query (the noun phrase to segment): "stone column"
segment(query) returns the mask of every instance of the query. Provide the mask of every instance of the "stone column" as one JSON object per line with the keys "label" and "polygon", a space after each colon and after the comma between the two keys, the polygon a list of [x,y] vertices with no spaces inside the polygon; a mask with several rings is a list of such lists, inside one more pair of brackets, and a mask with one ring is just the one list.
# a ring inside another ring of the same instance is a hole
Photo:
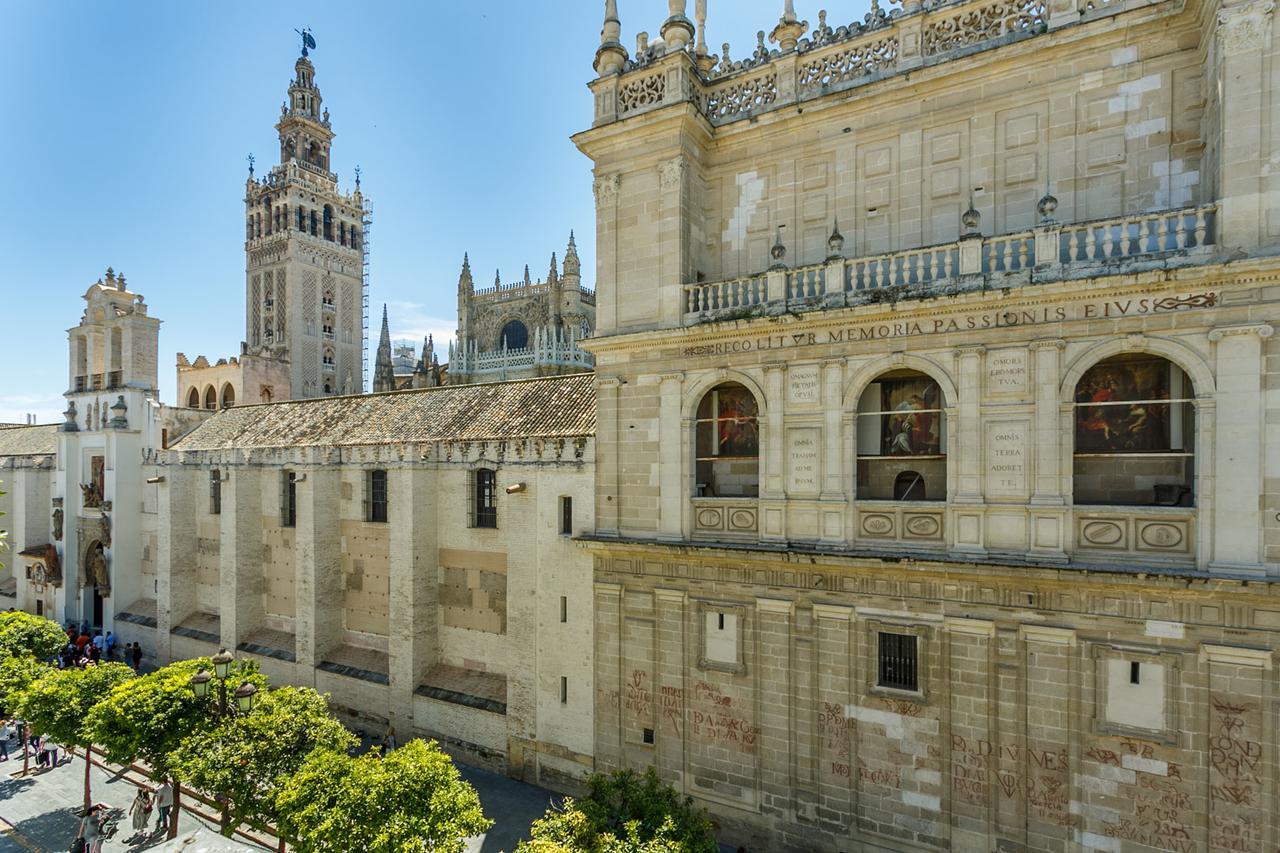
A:
{"label": "stone column", "polygon": [[[389,695],[391,724],[404,733],[413,730],[414,691],[423,680],[427,671],[437,660],[438,522],[435,466],[411,464],[389,470],[389,560],[390,570],[388,616],[389,642]],[[409,459],[417,458],[418,449],[410,447]]]}
{"label": "stone column", "polygon": [[[165,481],[158,488],[157,569],[156,606],[157,618],[155,654],[158,662],[172,661],[171,628],[192,613],[196,607],[197,526],[196,499],[197,483],[201,475],[207,476],[207,469],[172,466],[164,469]],[[71,588],[78,567],[69,561],[63,568],[64,584]]]}
{"label": "stone column", "polygon": [[618,268],[618,245],[617,206],[621,176],[617,174],[597,176],[593,186],[596,202],[597,242],[597,287],[601,297],[597,317],[597,334],[606,335],[619,326],[618,314],[619,296],[617,292]]}
{"label": "stone column", "polygon": [[765,365],[765,400],[761,401],[765,414],[761,445],[762,481],[761,498],[780,500],[784,498],[783,460],[785,436],[783,427],[784,415],[784,387],[786,364],[782,362],[773,362]]}
{"label": "stone column", "polygon": [[680,540],[683,536],[682,524],[684,508],[689,501],[683,448],[692,438],[682,430],[681,397],[683,373],[663,373],[660,378],[659,443],[662,450],[659,455],[659,539]]}
{"label": "stone column", "polygon": [[1270,137],[1266,120],[1270,87],[1266,79],[1267,55],[1271,48],[1273,0],[1252,0],[1219,8],[1216,19],[1216,61],[1209,71],[1208,86],[1217,85],[1219,115],[1217,127],[1221,135],[1217,153],[1217,185],[1221,202],[1216,225],[1217,242],[1225,249],[1254,250],[1266,240],[1265,223],[1269,221],[1276,205],[1266,189],[1270,179],[1263,176],[1269,161],[1262,141]]}
{"label": "stone column", "polygon": [[683,225],[687,164],[682,154],[659,163],[659,197],[658,238],[660,250],[658,258],[659,270],[659,302],[658,311],[659,323],[664,327],[677,327],[681,325],[683,313],[683,289],[686,251]]}
{"label": "stone column", "polygon": [[602,376],[597,379],[596,498],[596,531],[601,534],[615,536],[619,534],[620,501],[619,492],[619,463],[620,453],[618,424],[619,412],[619,381],[617,377]]}
{"label": "stone column", "polygon": [[1061,377],[1061,354],[1066,342],[1060,339],[1035,340],[1030,345],[1034,362],[1034,396],[1035,410],[1033,436],[1035,452],[1032,504],[1060,507],[1064,502],[1060,487],[1061,479],[1059,468],[1061,434],[1059,418],[1059,388]]}
{"label": "stone column", "polygon": [[756,696],[758,734],[755,752],[759,776],[761,812],[779,817],[793,813],[791,757],[795,753],[792,712],[793,686],[790,646],[795,603],[786,600],[767,598],[756,598],[756,643],[754,691]]}
{"label": "stone column", "polygon": [[951,499],[951,503],[979,503],[983,502],[982,469],[983,453],[981,427],[982,372],[985,347],[980,345],[959,347],[954,351],[957,359],[957,401],[945,401],[958,410],[957,444],[958,456],[953,462],[957,467],[956,492]]}
{"label": "stone column", "polygon": [[1220,416],[1215,424],[1214,469],[1212,475],[1215,483],[1230,484],[1228,488],[1215,488],[1216,501],[1210,509],[1213,513],[1213,558],[1210,569],[1264,573],[1261,546],[1264,441],[1262,371],[1262,339],[1273,335],[1273,328],[1263,323],[1214,329],[1208,336],[1215,345],[1217,377],[1216,409]]}
{"label": "stone column", "polygon": [[[262,491],[264,478],[270,478],[270,485],[277,486],[278,470],[243,466],[222,467],[219,568],[220,629],[223,646],[231,650],[263,624],[264,614],[262,561],[264,554]],[[162,576],[165,564],[163,552],[157,569]]]}
{"label": "stone column", "polygon": [[844,371],[844,362],[840,358],[822,361],[822,391],[824,422],[823,454],[821,459],[822,475],[820,500],[839,501],[847,499],[853,485],[844,480],[843,453],[853,449],[842,447],[842,402]]}
{"label": "stone column", "polygon": [[343,592],[339,499],[341,469],[326,459],[321,465],[307,468],[303,473],[307,479],[297,483],[295,559],[295,639],[299,674],[304,679],[313,680],[315,667],[329,650],[341,642],[342,628]]}

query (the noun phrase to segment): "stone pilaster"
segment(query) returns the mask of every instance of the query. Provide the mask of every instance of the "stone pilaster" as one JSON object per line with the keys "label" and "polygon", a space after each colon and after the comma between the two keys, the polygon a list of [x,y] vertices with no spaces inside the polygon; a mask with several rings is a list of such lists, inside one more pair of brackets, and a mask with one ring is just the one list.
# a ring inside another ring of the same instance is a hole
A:
{"label": "stone pilaster", "polygon": [[758,713],[758,734],[755,751],[759,775],[760,807],[763,813],[782,817],[792,812],[792,777],[789,756],[794,754],[794,730],[790,697],[793,692],[792,663],[790,649],[794,602],[770,598],[756,598],[755,684]]}
{"label": "stone pilaster", "polygon": [[684,484],[684,465],[684,453],[681,449],[690,442],[690,434],[683,433],[681,413],[681,396],[683,373],[664,373],[660,377],[659,443],[664,450],[659,455],[659,538],[676,540],[683,539],[683,516],[685,507],[689,502],[688,490]]}
{"label": "stone pilaster", "polygon": [[[269,478],[271,486],[278,488],[278,472],[244,465],[223,470],[219,563],[220,595],[220,626],[223,645],[232,650],[263,623],[264,613],[262,564],[264,551],[262,494],[264,478]],[[162,550],[159,565],[165,566]]]}
{"label": "stone pilaster", "polygon": [[1033,438],[1035,453],[1032,505],[1060,506],[1064,504],[1060,486],[1062,481],[1059,470],[1061,433],[1059,427],[1059,392],[1061,354],[1066,342],[1060,339],[1032,341],[1034,388],[1033,392],[1035,408]]}
{"label": "stone pilaster", "polygon": [[687,686],[685,676],[691,660],[686,645],[688,622],[687,595],[684,590],[656,588],[654,601],[656,637],[655,688],[653,697],[655,720],[656,767],[661,777],[667,782],[678,785],[684,767],[682,734],[686,725],[683,715],[686,704]]}
{"label": "stone pilaster", "polygon": [[597,381],[597,432],[596,455],[597,470],[596,477],[596,529],[599,534],[618,536],[620,526],[620,487],[619,468],[620,452],[618,423],[619,415],[619,393],[620,383],[617,377],[600,377]]}
{"label": "stone pilaster", "polygon": [[438,474],[425,466],[409,465],[389,470],[389,560],[390,570],[388,614],[390,643],[388,649],[391,723],[404,733],[412,730],[414,691],[438,656],[437,601],[438,580],[437,492],[430,487]]}
{"label": "stone pilaster", "polygon": [[621,665],[622,585],[598,582],[594,584],[595,688],[595,759],[597,772],[608,772],[623,766],[621,703]]}
{"label": "stone pilaster", "polygon": [[837,359],[823,361],[821,366],[823,411],[824,420],[821,495],[821,500],[843,500],[850,493],[852,481],[843,481],[844,466],[842,456],[842,396],[844,376],[844,361]]}
{"label": "stone pilaster", "polygon": [[304,678],[313,679],[315,667],[329,650],[342,641],[343,577],[341,565],[341,540],[339,518],[340,469],[332,464],[305,469],[305,479],[297,483],[295,565],[295,617],[298,672]]}
{"label": "stone pilaster", "polygon": [[982,395],[982,375],[985,347],[978,345],[962,347],[955,350],[957,362],[957,401],[945,401],[956,408],[958,414],[957,445],[958,454],[953,464],[957,465],[956,492],[952,498],[952,503],[979,503],[983,501],[982,470],[983,454],[980,415],[980,407]]}
{"label": "stone pilaster", "polygon": [[[196,492],[200,477],[209,475],[205,469],[173,466],[165,471],[165,482],[158,485],[158,509],[161,522],[158,527],[156,565],[160,568],[157,573],[156,600],[157,607],[156,650],[157,660],[165,662],[172,660],[170,644],[172,626],[179,623],[196,609],[197,583],[196,579],[197,551]],[[74,583],[73,573],[77,570],[74,564],[64,566],[64,584]]]}
{"label": "stone pilaster", "polygon": [[786,365],[782,361],[764,364],[766,401],[759,401],[767,407],[761,431],[760,449],[762,456],[762,479],[761,498],[780,500],[784,498],[784,447],[785,435],[783,427],[784,414],[783,407]]}
{"label": "stone pilaster", "polygon": [[1261,553],[1261,496],[1263,489],[1263,469],[1257,460],[1265,458],[1262,404],[1262,339],[1273,335],[1273,327],[1263,324],[1215,328],[1208,337],[1215,343],[1217,372],[1216,412],[1213,476],[1217,484],[1227,485],[1213,489],[1217,499],[1213,506],[1213,560],[1209,568],[1227,571],[1263,572]]}

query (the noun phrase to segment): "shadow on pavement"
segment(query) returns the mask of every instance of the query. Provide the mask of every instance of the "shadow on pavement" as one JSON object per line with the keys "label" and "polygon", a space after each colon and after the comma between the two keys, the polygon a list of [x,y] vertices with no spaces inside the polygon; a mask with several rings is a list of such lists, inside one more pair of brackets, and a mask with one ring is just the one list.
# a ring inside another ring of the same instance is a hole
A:
{"label": "shadow on pavement", "polygon": [[19,836],[24,837],[38,844],[44,849],[52,851],[60,851],[68,849],[78,830],[80,821],[75,809],[68,807],[50,811],[21,821],[12,825]]}
{"label": "shadow on pavement", "polygon": [[558,804],[564,797],[551,791],[503,776],[459,763],[457,767],[462,777],[472,784],[479,794],[485,815],[496,822],[494,827],[481,838],[469,839],[467,850],[471,853],[511,853],[519,841],[527,839],[530,823],[542,816],[553,800]]}
{"label": "shadow on pavement", "polygon": [[0,800],[8,799],[20,793],[35,784],[35,779],[28,777],[22,778],[7,778],[0,782]]}

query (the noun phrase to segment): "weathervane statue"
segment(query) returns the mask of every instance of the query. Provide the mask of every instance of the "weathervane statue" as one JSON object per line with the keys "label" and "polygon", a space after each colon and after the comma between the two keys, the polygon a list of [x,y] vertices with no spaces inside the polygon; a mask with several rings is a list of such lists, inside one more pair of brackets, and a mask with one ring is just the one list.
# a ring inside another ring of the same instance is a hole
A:
{"label": "weathervane statue", "polygon": [[301,55],[304,57],[308,56],[308,49],[316,49],[316,43],[309,29],[304,27],[302,30],[294,29],[302,38],[302,51]]}

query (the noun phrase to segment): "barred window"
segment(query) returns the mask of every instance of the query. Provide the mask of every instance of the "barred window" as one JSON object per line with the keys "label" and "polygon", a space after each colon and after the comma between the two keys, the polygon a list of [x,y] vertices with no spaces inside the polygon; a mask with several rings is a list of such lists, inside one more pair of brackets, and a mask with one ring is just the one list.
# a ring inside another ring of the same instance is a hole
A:
{"label": "barred window", "polygon": [[220,471],[214,468],[210,473],[209,485],[210,513],[215,515],[221,513],[221,489],[222,481]]}
{"label": "barred window", "polygon": [[496,497],[496,473],[493,469],[481,468],[474,471],[474,505],[473,526],[478,527],[497,528]]}
{"label": "barred window", "polygon": [[369,498],[368,503],[368,522],[386,523],[388,519],[388,478],[387,471],[380,469],[369,471],[367,486]]}
{"label": "barred window", "polygon": [[878,632],[878,686],[894,689],[918,692],[918,644],[916,636],[884,632]]}
{"label": "barred window", "polygon": [[281,527],[296,527],[296,473],[292,471],[282,471],[281,476]]}

